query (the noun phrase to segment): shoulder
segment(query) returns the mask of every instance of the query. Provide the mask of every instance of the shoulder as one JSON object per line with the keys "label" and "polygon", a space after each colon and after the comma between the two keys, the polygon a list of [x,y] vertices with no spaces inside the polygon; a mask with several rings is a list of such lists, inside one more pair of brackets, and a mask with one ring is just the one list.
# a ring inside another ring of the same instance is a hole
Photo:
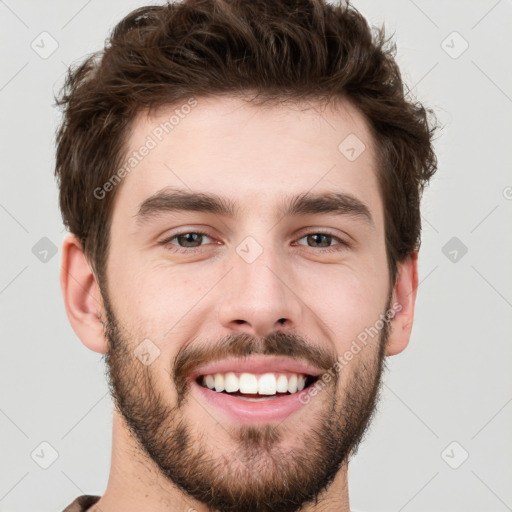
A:
{"label": "shoulder", "polygon": [[95,504],[98,500],[99,502],[100,496],[88,495],[83,495],[78,497],[69,505],[62,512],[86,512],[88,508]]}

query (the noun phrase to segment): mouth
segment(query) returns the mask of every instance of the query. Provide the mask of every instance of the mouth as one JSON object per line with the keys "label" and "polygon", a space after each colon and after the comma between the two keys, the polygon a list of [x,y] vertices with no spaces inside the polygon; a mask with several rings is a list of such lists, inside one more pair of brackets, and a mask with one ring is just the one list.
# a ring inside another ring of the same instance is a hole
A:
{"label": "mouth", "polygon": [[263,401],[274,400],[281,397],[296,394],[304,390],[318,380],[318,376],[292,373],[288,374],[280,373],[269,373],[261,374],[232,372],[200,375],[195,381],[200,386],[218,393],[222,393],[248,401]]}
{"label": "mouth", "polygon": [[232,360],[213,364],[198,371],[191,379],[195,393],[209,405],[238,423],[247,424],[264,424],[277,421],[282,421],[305,406],[304,393],[319,379],[321,372],[304,364],[286,358],[278,359],[266,357],[241,360]]}

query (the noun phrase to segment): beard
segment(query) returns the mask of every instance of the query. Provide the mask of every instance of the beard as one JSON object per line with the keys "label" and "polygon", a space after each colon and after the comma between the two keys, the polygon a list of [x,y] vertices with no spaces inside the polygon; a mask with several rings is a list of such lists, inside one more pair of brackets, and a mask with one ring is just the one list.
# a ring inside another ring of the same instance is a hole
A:
{"label": "beard", "polygon": [[[150,458],[167,481],[211,510],[221,512],[296,512],[309,503],[317,505],[321,496],[356,450],[368,427],[377,403],[384,364],[385,347],[389,334],[389,325],[386,321],[378,336],[340,372],[332,370],[338,360],[336,355],[308,342],[299,335],[279,330],[263,338],[242,334],[232,334],[219,341],[195,346],[191,343],[179,351],[168,372],[155,373],[153,366],[145,366],[135,357],[133,351],[138,343],[120,324],[106,295],[102,292],[105,309],[104,333],[109,345],[105,357],[109,387],[116,406],[143,456]],[[244,358],[252,355],[284,356],[303,360],[335,376],[304,407],[315,407],[315,414],[308,414],[301,409],[295,413],[299,421],[291,417],[280,424],[250,425],[228,425],[222,420],[218,422],[230,439],[221,445],[203,425],[194,424],[187,418],[186,407],[195,401],[186,377],[205,363],[224,358]],[[175,403],[169,403],[158,390],[166,379],[169,386],[174,385],[177,397]],[[301,440],[292,449],[282,443],[292,438]]]}

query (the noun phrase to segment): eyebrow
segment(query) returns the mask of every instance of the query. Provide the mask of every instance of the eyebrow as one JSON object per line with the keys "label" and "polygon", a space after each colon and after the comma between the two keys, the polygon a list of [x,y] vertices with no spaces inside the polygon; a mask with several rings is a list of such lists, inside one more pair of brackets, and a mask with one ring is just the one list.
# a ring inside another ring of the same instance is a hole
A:
{"label": "eyebrow", "polygon": [[[135,216],[137,224],[141,226],[153,218],[167,212],[191,211],[209,213],[234,218],[239,217],[242,209],[231,199],[210,193],[194,192],[166,187],[146,199],[141,203],[138,211]],[[356,217],[371,225],[375,224],[369,209],[362,201],[350,194],[336,192],[314,193],[305,193],[286,198],[281,203],[281,208],[277,213],[284,217],[313,214],[330,214]]]}

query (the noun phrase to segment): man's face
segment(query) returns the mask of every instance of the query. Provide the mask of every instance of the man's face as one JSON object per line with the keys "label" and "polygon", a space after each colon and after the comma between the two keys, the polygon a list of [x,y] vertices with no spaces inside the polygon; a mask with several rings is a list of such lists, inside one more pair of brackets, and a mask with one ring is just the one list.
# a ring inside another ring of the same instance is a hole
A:
{"label": "man's face", "polygon": [[[251,106],[233,98],[203,99],[167,134],[158,130],[180,106],[165,109],[151,118],[139,115],[130,134],[128,153],[152,146],[120,186],[113,210],[106,284],[102,288],[106,311],[107,360],[113,394],[122,416],[140,445],[140,449],[170,481],[195,498],[213,508],[225,511],[293,511],[317,496],[332,481],[363,434],[373,410],[379,384],[387,328],[367,340],[349,362],[343,356],[366,329],[374,327],[390,307],[390,290],[385,248],[383,207],[378,188],[371,136],[360,114],[346,102],[335,110],[284,106],[268,108]],[[187,209],[185,197],[163,197],[179,191],[193,195],[195,210]],[[222,197],[225,208],[212,209],[212,202],[200,194]],[[321,380],[327,371],[332,378]]]}

